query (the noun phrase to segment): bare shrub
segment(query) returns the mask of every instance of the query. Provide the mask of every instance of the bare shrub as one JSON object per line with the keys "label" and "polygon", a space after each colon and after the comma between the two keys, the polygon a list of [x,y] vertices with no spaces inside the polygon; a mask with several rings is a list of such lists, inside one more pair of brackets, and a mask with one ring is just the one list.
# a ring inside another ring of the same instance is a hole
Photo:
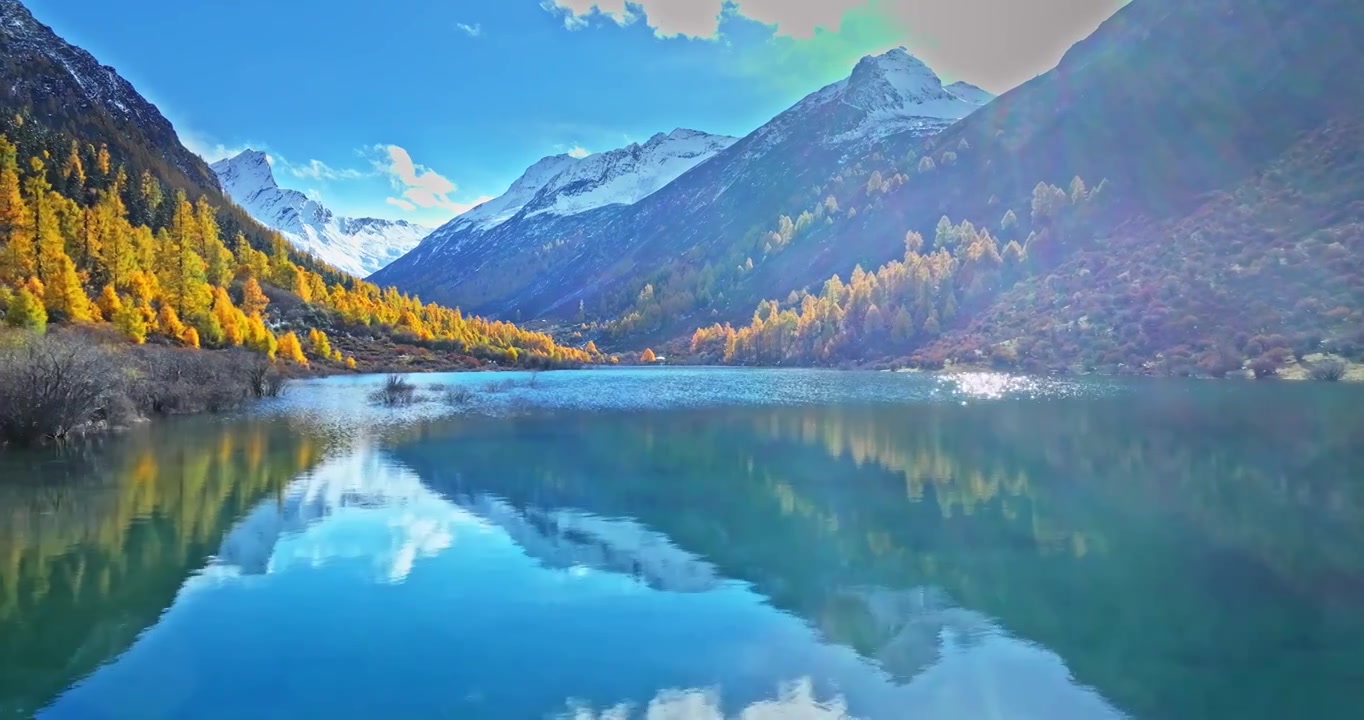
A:
{"label": "bare shrub", "polygon": [[1309,371],[1311,378],[1318,381],[1335,382],[1342,380],[1346,374],[1347,370],[1347,366],[1343,361],[1337,360],[1324,360],[1311,364]]}
{"label": "bare shrub", "polygon": [[[273,383],[283,381],[270,379],[270,370],[261,369],[247,353],[204,351],[163,347],[146,346],[137,350],[136,372],[130,388],[130,396],[137,407],[146,414],[168,415],[226,411],[239,407],[248,397],[262,397],[255,390],[270,391]],[[261,379],[261,385],[252,386],[257,373]]]}
{"label": "bare shrub", "polygon": [[263,355],[257,353],[243,352],[235,360],[240,369],[240,373],[251,396],[258,398],[268,398],[279,397],[283,393],[288,380],[279,369]]}
{"label": "bare shrub", "polygon": [[1277,376],[1279,370],[1283,368],[1286,363],[1286,359],[1291,356],[1291,352],[1282,348],[1276,348],[1266,352],[1251,362],[1249,366],[1257,379],[1269,379]]}
{"label": "bare shrub", "polygon": [[113,421],[126,413],[126,404],[119,403],[124,377],[115,353],[93,341],[72,335],[38,335],[20,332],[0,337],[0,440],[20,445],[31,445],[47,439],[63,439],[76,432]]}
{"label": "bare shrub", "polygon": [[388,407],[408,406],[414,403],[416,399],[416,386],[407,380],[403,375],[394,374],[386,377],[384,385],[379,389],[371,393],[369,397],[371,402]]}
{"label": "bare shrub", "polygon": [[506,379],[491,383],[485,386],[484,390],[489,393],[498,394],[508,392],[518,387],[519,383],[513,379]]}
{"label": "bare shrub", "polygon": [[466,387],[462,386],[454,386],[445,388],[443,396],[445,403],[452,407],[465,407],[472,403],[475,397],[473,391]]}

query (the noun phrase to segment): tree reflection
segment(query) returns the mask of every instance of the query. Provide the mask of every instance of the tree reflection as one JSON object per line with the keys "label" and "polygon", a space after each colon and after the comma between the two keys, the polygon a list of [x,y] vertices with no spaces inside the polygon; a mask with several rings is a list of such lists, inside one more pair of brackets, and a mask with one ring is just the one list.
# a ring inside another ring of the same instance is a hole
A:
{"label": "tree reflection", "polygon": [[0,473],[8,481],[0,485],[0,716],[27,717],[64,688],[119,653],[160,616],[190,574],[202,567],[233,521],[258,502],[279,492],[287,482],[319,460],[320,445],[276,423],[250,422],[223,424],[192,421],[72,448],[62,457],[38,455],[9,457]]}
{"label": "tree reflection", "polygon": [[459,499],[490,494],[537,513],[560,507],[637,520],[714,565],[722,575],[750,582],[776,606],[800,615],[832,641],[848,645],[904,681],[934,661],[935,624],[966,622],[938,609],[887,599],[939,588],[955,607],[971,609],[968,624],[996,620],[1011,633],[1044,645],[1063,656],[1077,677],[1140,717],[1282,717],[1314,710],[1327,717],[1364,678],[1364,624],[1357,609],[1364,584],[1364,425],[1355,394],[1298,387],[1182,386],[1116,397],[826,408],[756,408],[640,414],[603,414],[428,425],[395,442],[390,451],[438,491]]}

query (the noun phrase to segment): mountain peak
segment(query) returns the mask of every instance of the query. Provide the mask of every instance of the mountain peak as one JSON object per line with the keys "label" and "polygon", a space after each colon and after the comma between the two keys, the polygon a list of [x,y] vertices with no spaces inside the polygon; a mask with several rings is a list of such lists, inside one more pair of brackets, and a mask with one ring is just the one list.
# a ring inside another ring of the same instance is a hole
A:
{"label": "mountain peak", "polygon": [[248,149],[233,157],[214,163],[211,167],[225,193],[257,220],[281,233],[297,247],[344,271],[360,277],[367,276],[396,259],[413,247],[429,232],[426,228],[403,221],[390,221],[381,219],[340,217],[316,200],[297,190],[279,187],[273,174],[271,157],[262,150]]}
{"label": "mountain peak", "polygon": [[259,190],[263,188],[274,189],[278,188],[273,172],[269,156],[265,152],[252,149],[247,149],[233,157],[213,163],[210,167],[219,178],[225,189],[230,185],[237,187],[248,187]]}
{"label": "mountain peak", "polygon": [[985,105],[994,99],[995,95],[973,84],[962,81],[958,81],[946,86],[946,90],[961,99],[967,102],[978,105]]}
{"label": "mountain peak", "polygon": [[848,89],[851,94],[879,96],[889,93],[911,104],[943,99],[948,99],[952,97],[944,88],[941,79],[925,63],[901,46],[882,54],[863,58],[855,67],[848,81]]}

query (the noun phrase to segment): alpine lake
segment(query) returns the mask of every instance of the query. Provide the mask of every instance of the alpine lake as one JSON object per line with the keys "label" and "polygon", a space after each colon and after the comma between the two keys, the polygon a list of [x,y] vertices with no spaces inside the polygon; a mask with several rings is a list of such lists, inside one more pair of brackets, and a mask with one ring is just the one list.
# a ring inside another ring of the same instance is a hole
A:
{"label": "alpine lake", "polygon": [[[1364,387],[1316,383],[1027,378],[994,374],[935,375],[797,370],[645,368],[526,374],[413,375],[421,401],[405,408],[378,407],[367,398],[383,377],[344,377],[295,383],[284,396],[233,415],[160,421],[62,448],[0,455],[0,717],[88,720],[182,718],[762,719],[791,718],[1279,720],[1364,717]],[[445,388],[469,388],[456,408]]]}

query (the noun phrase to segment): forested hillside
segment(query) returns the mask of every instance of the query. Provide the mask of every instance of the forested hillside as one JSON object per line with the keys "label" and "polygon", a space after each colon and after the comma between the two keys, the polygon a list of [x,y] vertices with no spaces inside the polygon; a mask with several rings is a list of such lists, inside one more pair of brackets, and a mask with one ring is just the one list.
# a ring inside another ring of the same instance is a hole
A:
{"label": "forested hillside", "polygon": [[[1326,352],[1359,354],[1361,314],[1359,204],[1364,197],[1357,157],[1364,91],[1357,80],[1364,64],[1355,39],[1364,31],[1364,7],[1341,0],[1301,3],[1273,0],[1243,2],[1136,0],[1067,53],[1058,68],[1008,93],[920,146],[917,165],[865,163],[872,175],[864,182],[845,183],[821,204],[844,213],[834,222],[778,221],[764,253],[744,282],[711,310],[691,343],[700,357],[751,363],[884,362],[936,367],[950,360],[1043,370],[1221,374],[1242,368],[1270,376],[1288,359]],[[733,304],[748,288],[771,284],[779,277],[793,280],[793,293],[761,304],[755,314]],[[840,279],[809,284],[803,278],[832,272]]]}
{"label": "forested hillside", "polygon": [[558,345],[549,336],[474,317],[353,278],[296,250],[224,197],[208,164],[182,146],[168,120],[112,69],[58,37],[15,0],[0,0],[0,249],[0,309],[9,325],[41,329],[48,323],[111,323],[133,342],[157,341],[193,347],[248,347],[297,364],[363,367],[479,365],[485,363],[545,366],[590,361],[592,353]]}

